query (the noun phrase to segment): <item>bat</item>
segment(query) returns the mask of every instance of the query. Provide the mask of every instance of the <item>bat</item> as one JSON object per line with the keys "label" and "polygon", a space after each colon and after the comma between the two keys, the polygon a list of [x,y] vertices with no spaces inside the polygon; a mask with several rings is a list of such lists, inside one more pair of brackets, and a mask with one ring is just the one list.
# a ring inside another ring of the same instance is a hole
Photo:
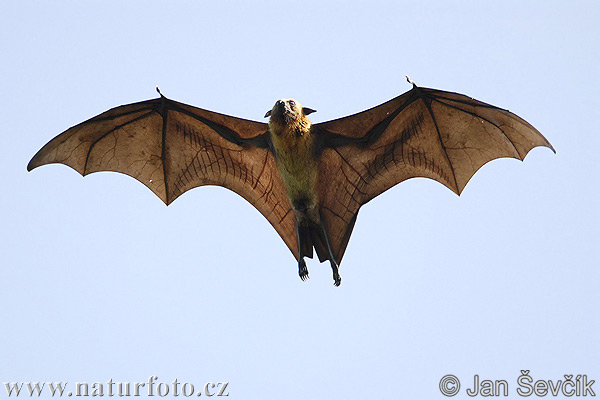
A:
{"label": "bat", "polygon": [[330,261],[335,287],[341,284],[339,267],[361,206],[396,184],[413,177],[426,177],[440,182],[459,195],[469,180],[482,165],[496,158],[510,157],[522,160],[533,147],[542,146],[555,150],[539,131],[524,120],[508,111],[461,94],[416,86],[407,76],[412,86],[411,90],[376,107],[345,117],[313,125],[307,116],[315,111],[292,99],[278,100],[265,116],[270,118],[268,124],[239,118],[202,109],[168,99],[158,90],[159,98],[116,107],[68,129],[47,143],[28,163],[28,171],[45,164],[60,163],[70,166],[83,176],[98,171],[120,172],[139,180],[168,205],[186,191],[202,185],[219,185],[234,191],[253,205],[273,226],[297,260],[299,277],[304,281],[309,277],[305,257],[312,258],[314,249],[320,262]]}

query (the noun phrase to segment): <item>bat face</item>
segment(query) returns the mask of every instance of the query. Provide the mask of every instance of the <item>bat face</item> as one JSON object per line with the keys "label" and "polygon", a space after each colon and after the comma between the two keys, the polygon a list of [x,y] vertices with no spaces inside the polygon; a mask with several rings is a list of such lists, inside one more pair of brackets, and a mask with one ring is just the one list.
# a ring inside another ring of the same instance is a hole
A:
{"label": "bat face", "polygon": [[277,100],[272,109],[266,113],[265,117],[270,116],[272,121],[277,123],[281,125],[289,125],[300,119],[302,115],[302,111],[300,104],[293,99],[281,99]]}
{"label": "bat face", "polygon": [[265,114],[265,118],[270,116],[272,121],[277,124],[284,126],[285,125],[293,125],[309,114],[316,111],[312,109],[304,107],[297,101],[294,99],[281,99],[276,101],[276,102],[272,109]]}

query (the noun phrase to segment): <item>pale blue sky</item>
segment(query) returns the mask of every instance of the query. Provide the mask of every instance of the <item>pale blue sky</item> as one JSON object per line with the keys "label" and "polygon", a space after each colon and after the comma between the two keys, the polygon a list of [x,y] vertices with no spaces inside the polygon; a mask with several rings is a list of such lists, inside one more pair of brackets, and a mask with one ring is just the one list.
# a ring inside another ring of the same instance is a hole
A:
{"label": "pale blue sky", "polygon": [[[206,381],[228,381],[231,399],[444,399],[437,386],[443,375],[453,373],[468,387],[477,373],[484,379],[506,379],[511,398],[516,398],[517,378],[524,368],[536,379],[563,379],[564,374],[583,374],[600,381],[600,293],[598,146],[600,8],[597,2],[478,2],[472,1],[412,2],[194,2],[190,1],[62,2],[4,1],[0,7],[3,142],[0,246],[2,258],[0,381],[141,382],[156,374],[159,382],[191,382],[201,387]],[[329,265],[308,261],[311,279],[301,283],[293,256],[266,220],[242,198],[222,188],[206,187],[191,191],[167,207],[141,183],[123,175],[102,172],[83,178],[68,167],[55,164],[26,173],[26,163],[43,144],[65,129],[114,106],[155,97],[155,84],[171,99],[259,121],[277,98],[292,97],[319,112],[310,116],[317,122],[350,114],[381,103],[409,89],[403,75],[409,75],[418,85],[460,92],[513,111],[537,127],[558,150],[534,149],[524,162],[500,159],[482,167],[459,197],[433,180],[415,179],[404,182],[363,207],[341,267],[342,287],[333,287]]]}

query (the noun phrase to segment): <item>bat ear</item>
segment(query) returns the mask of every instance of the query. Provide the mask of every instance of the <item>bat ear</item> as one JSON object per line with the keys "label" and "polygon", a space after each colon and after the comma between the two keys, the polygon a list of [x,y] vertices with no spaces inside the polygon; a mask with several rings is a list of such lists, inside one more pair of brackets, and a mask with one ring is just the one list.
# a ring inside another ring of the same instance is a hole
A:
{"label": "bat ear", "polygon": [[272,116],[271,115],[272,110],[268,110],[270,111],[267,111],[264,117],[265,118],[270,117],[268,116]]}
{"label": "bat ear", "polygon": [[316,112],[316,110],[306,107],[303,107],[303,113],[304,115],[308,115],[312,113]]}

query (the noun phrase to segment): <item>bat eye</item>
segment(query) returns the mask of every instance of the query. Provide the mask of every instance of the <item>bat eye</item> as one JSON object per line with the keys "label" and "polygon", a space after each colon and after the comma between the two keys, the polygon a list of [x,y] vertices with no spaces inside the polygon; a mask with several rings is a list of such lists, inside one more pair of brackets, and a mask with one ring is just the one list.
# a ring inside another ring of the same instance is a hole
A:
{"label": "bat eye", "polygon": [[289,103],[290,107],[294,108],[296,104],[294,100],[290,100]]}

